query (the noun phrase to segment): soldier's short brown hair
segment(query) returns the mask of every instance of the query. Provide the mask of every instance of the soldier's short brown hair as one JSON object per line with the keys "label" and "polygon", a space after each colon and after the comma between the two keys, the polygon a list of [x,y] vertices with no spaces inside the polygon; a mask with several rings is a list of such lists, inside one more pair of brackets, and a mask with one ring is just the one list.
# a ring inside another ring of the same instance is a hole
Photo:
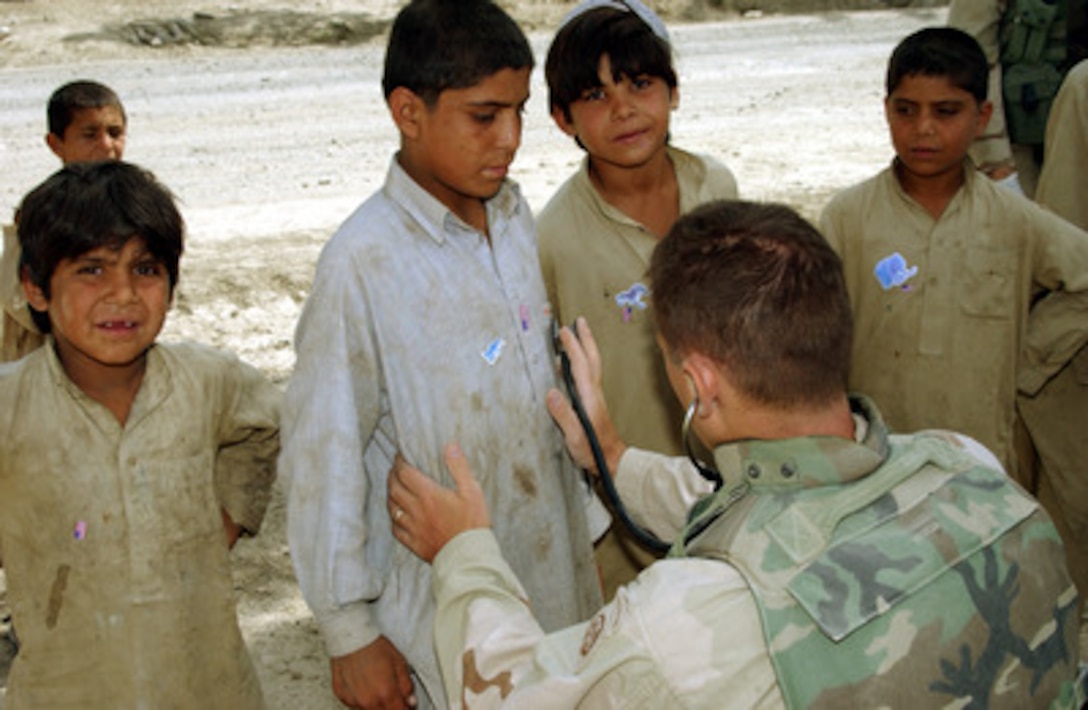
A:
{"label": "soldier's short brown hair", "polygon": [[702,206],[680,218],[655,249],[649,269],[656,325],[669,351],[664,355],[675,358],[697,351],[728,367],[734,385],[757,402],[781,407],[823,404],[846,391],[852,340],[852,318],[840,259],[816,228],[787,206],[737,201],[716,201]]}

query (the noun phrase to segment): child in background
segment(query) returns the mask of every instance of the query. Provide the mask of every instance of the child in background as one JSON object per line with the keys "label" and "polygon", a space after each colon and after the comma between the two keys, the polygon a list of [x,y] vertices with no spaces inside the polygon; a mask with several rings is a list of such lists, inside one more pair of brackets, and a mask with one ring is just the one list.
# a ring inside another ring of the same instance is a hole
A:
{"label": "child in background", "polygon": [[241,533],[258,530],[274,482],[280,392],[257,371],[231,356],[195,344],[156,344],[176,286],[184,227],[170,193],[147,172],[124,162],[69,164],[25,197],[18,226],[22,255],[23,287],[46,344],[18,361],[0,366],[0,533],[10,604],[22,646],[8,677],[6,701],[12,708],[263,707],[262,695],[237,623],[229,551]]}
{"label": "child in background", "polygon": [[[48,133],[45,138],[46,144],[64,165],[75,162],[122,159],[127,131],[127,117],[120,99],[112,89],[95,81],[81,80],[64,84],[51,95],[47,108]],[[0,259],[0,295],[3,299],[3,313],[0,325],[0,362],[18,359],[42,344],[45,338],[34,324],[27,306],[18,274],[19,252],[15,224],[3,226],[3,253]]]}
{"label": "child in background", "polygon": [[[1037,484],[1029,490],[1048,508],[1065,542],[1071,572],[1084,600],[1088,600],[1088,477],[1084,472],[1084,462],[1088,456],[1088,439],[1083,434],[1088,415],[1088,346],[1082,346],[1071,360],[1033,397],[1018,398],[1018,409],[1038,454]],[[1045,141],[1045,156],[1036,193],[1037,202],[1083,229],[1088,230],[1088,111],[1088,60],[1083,60],[1069,72],[1055,98],[1048,120]],[[1082,624],[1082,651],[1088,651],[1088,624]]]}
{"label": "child in background", "polygon": [[[538,216],[541,265],[549,297],[559,322],[568,324],[585,315],[595,332],[603,360],[604,387],[619,435],[634,446],[670,454],[681,454],[680,427],[684,415],[670,389],[656,344],[645,276],[652,250],[679,216],[707,200],[737,198],[737,184],[730,170],[712,158],[686,152],[670,145],[670,114],[678,106],[679,90],[668,33],[662,21],[639,1],[617,2],[590,0],[577,6],[557,32],[548,53],[545,70],[552,118],[587,154],[581,166],[558,190]],[[607,598],[653,558],[621,526],[616,525],[596,546]]]}
{"label": "child in background", "polygon": [[1088,192],[1088,60],[1083,60],[1069,71],[1055,99],[1048,120],[1045,149],[1047,160],[1043,166],[1036,195],[1037,201],[1083,229],[1088,229],[1088,200],[1083,199]]}
{"label": "child in background", "polygon": [[286,394],[281,469],[287,483],[289,544],[299,583],[327,643],[334,693],[349,707],[445,707],[458,701],[443,694],[431,630],[434,609],[430,568],[392,538],[385,502],[386,480],[397,454],[426,470],[439,471],[445,445],[455,439],[486,476],[481,479],[502,548],[523,581],[531,604],[547,628],[560,628],[585,618],[601,603],[585,511],[586,490],[547,411],[545,397],[555,383],[551,337],[552,320],[542,283],[530,208],[506,174],[519,146],[533,57],[525,35],[497,4],[481,0],[414,0],[397,15],[388,40],[382,88],[401,141],[382,188],[361,205],[324,247],[296,335],[297,364]]}
{"label": "child in background", "polygon": [[1013,436],[1017,392],[1033,397],[1088,339],[1085,297],[1088,286],[1088,234],[979,173],[966,155],[970,145],[984,130],[993,108],[986,98],[988,66],[980,46],[970,35],[952,28],[926,28],[904,39],[893,52],[887,69],[885,111],[896,155],[892,165],[876,176],[835,196],[822,214],[822,231],[842,258],[856,322],[849,386],[882,401],[887,422],[899,432],[942,427],[970,435],[996,453],[1011,476],[1018,475]]}

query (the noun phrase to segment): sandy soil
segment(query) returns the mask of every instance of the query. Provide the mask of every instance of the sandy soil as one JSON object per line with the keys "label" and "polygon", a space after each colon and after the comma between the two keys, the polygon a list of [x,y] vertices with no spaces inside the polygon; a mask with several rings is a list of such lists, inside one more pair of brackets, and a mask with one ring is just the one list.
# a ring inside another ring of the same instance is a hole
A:
{"label": "sandy soil", "polygon": [[[396,140],[378,90],[383,45],[380,29],[399,3],[383,0],[238,1],[228,6],[192,1],[0,0],[0,215],[8,215],[24,193],[57,167],[43,142],[45,101],[55,86],[76,77],[93,77],[112,85],[124,98],[130,117],[129,159],[153,169],[178,195],[191,229],[180,290],[163,338],[191,338],[235,351],[284,384],[294,363],[290,340],[322,243],[358,202],[380,185]],[[734,170],[744,197],[785,202],[814,218],[830,194],[875,172],[892,157],[881,117],[882,73],[887,54],[898,39],[921,25],[944,23],[943,9],[758,17],[686,24],[679,9],[671,16],[682,89],[681,106],[673,118],[673,140],[678,146],[715,155]],[[285,541],[282,497],[276,495],[262,536],[239,545],[235,555],[240,617],[272,708],[334,707],[322,644],[293,579]],[[536,209],[580,161],[580,152],[549,123],[540,73],[536,72],[522,147],[513,172]],[[377,37],[334,45],[288,46],[314,24],[283,12],[263,17],[264,30],[247,41],[240,23],[220,26],[226,48],[169,43],[187,27],[162,20],[195,21],[193,11],[224,21],[246,10],[278,10],[341,16],[338,27],[379,29]],[[521,0],[512,12],[525,22],[540,59],[547,48],[548,29],[571,3]],[[150,46],[119,43],[127,22],[152,18]]]}

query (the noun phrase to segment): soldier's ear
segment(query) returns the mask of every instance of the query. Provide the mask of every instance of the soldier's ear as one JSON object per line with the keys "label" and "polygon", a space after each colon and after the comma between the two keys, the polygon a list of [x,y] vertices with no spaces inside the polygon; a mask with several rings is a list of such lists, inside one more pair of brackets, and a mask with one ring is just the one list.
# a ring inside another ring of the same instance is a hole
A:
{"label": "soldier's ear", "polygon": [[693,353],[686,356],[681,363],[682,369],[691,389],[689,400],[698,397],[698,405],[696,415],[704,417],[709,415],[717,405],[720,395],[720,368],[710,358],[698,353]]}

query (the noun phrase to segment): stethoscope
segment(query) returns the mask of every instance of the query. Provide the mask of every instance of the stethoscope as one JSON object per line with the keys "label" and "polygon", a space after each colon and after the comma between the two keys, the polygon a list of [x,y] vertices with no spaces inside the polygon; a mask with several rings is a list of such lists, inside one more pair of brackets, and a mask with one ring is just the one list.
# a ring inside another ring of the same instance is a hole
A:
{"label": "stethoscope", "polygon": [[[553,343],[560,360],[562,377],[574,410],[585,433],[605,494],[615,513],[639,543],[651,550],[661,553],[667,552],[673,547],[672,543],[664,541],[632,520],[618,493],[594,428],[585,410],[573,379],[570,360],[558,336],[558,326],[553,322]],[[723,481],[721,474],[705,465],[694,453],[690,438],[692,422],[700,404],[697,393],[686,410],[681,429],[681,436],[686,454],[700,475],[712,485],[715,493],[722,487]],[[703,518],[698,526],[688,530],[685,539],[685,543],[702,531],[721,514]],[[572,331],[577,337],[577,331],[572,327]]]}

